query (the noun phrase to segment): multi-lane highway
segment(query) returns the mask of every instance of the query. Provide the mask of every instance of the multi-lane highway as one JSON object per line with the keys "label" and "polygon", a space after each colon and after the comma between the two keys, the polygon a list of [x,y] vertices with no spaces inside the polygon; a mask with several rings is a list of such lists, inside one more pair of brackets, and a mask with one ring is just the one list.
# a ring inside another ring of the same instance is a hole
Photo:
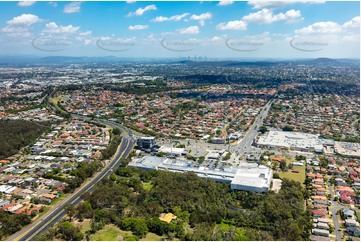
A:
{"label": "multi-lane highway", "polygon": [[250,151],[253,141],[256,137],[257,136],[259,127],[263,125],[263,120],[266,118],[271,106],[274,100],[270,100],[262,109],[249,129],[246,135],[237,145],[232,147],[231,149],[232,151],[236,151],[240,154],[243,154],[249,151]]}
{"label": "multi-lane highway", "polygon": [[[114,128],[118,128],[122,130],[123,136],[122,140],[116,152],[111,161],[102,171],[98,173],[92,178],[84,184],[73,193],[68,196],[65,200],[51,209],[45,214],[40,218],[8,238],[6,240],[16,240],[14,241],[23,240],[34,240],[34,237],[38,235],[43,232],[52,225],[60,220],[66,213],[64,208],[68,204],[72,204],[76,205],[82,200],[81,195],[90,190],[95,186],[95,184],[111,173],[115,169],[121,164],[121,159],[127,157],[130,153],[135,143],[132,135],[130,130],[116,123],[105,120],[94,120],[100,123],[110,126]],[[78,119],[90,119],[84,116],[76,115],[72,115]]]}

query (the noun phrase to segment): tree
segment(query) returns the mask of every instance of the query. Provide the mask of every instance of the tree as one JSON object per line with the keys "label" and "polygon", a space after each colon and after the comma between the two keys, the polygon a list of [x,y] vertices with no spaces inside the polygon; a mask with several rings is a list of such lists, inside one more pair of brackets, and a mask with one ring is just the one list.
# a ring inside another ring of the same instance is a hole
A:
{"label": "tree", "polygon": [[280,161],[279,168],[283,171],[287,170],[286,169],[286,161]]}
{"label": "tree", "polygon": [[118,128],[114,128],[112,132],[114,135],[120,135],[121,134],[121,130]]}
{"label": "tree", "polygon": [[66,204],[65,208],[64,208],[69,218],[70,223],[71,222],[73,217],[75,216],[76,212],[75,206],[72,204]]}
{"label": "tree", "polygon": [[261,132],[263,134],[267,132],[268,130],[266,126],[262,126],[259,128],[259,132]]}
{"label": "tree", "polygon": [[78,227],[76,227],[71,223],[67,221],[66,222],[60,223],[58,227],[60,234],[62,234],[63,239],[67,240],[68,241],[79,241],[83,239],[84,238],[84,234],[82,233]]}
{"label": "tree", "polygon": [[287,125],[283,127],[282,130],[285,131],[293,131],[293,128],[290,126]]}
{"label": "tree", "polygon": [[76,214],[78,219],[88,218],[92,218],[93,215],[93,211],[90,202],[86,201],[87,202],[82,202],[77,205],[76,210]]}

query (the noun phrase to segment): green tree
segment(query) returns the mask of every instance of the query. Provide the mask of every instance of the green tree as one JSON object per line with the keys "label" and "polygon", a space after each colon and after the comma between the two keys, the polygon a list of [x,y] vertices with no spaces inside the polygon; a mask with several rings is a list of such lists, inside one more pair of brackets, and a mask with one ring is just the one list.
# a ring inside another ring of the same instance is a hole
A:
{"label": "green tree", "polygon": [[80,229],[76,227],[71,223],[67,221],[59,224],[58,228],[59,232],[62,236],[64,240],[71,241],[79,241],[83,239],[84,238],[84,234],[80,231]]}
{"label": "green tree", "polygon": [[287,170],[286,169],[286,161],[280,161],[279,168],[283,171]]}
{"label": "green tree", "polygon": [[282,130],[285,131],[293,131],[293,128],[290,126],[287,125],[283,127]]}
{"label": "green tree", "polygon": [[116,135],[120,135],[121,134],[121,130],[118,128],[114,128],[112,131],[113,134]]}
{"label": "green tree", "polygon": [[267,132],[268,130],[266,126],[262,126],[259,128],[259,132],[261,132],[263,134]]}

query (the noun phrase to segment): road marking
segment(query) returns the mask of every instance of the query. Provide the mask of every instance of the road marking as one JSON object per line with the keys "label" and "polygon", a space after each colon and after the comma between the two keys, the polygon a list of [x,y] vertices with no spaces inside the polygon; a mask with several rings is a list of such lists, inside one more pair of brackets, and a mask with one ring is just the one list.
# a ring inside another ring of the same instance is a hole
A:
{"label": "road marking", "polygon": [[[38,232],[42,230],[44,226],[49,224],[52,220],[53,221],[56,216],[64,210],[65,209],[61,209],[59,212],[54,215],[53,213],[56,211],[48,214],[49,215],[44,214],[45,217],[44,217],[40,220],[35,221],[35,223],[29,224],[32,226],[25,230],[27,230],[28,231],[22,233],[13,239],[11,239],[17,241],[27,235],[33,229],[37,226],[39,226],[43,220],[47,219],[49,216],[53,216],[48,222],[47,222],[26,239],[27,240],[28,240],[33,237],[34,237],[33,234],[38,234]],[[77,192],[74,193],[70,196],[64,201],[62,202],[62,206],[65,202],[66,203],[77,195],[79,195],[78,197],[91,189],[97,182],[96,182],[86,189],[85,188],[90,182],[97,179],[97,177],[93,177],[95,178],[90,181],[89,181],[79,188]],[[128,149],[131,142],[132,141],[127,139],[127,144],[125,148],[117,160],[113,161],[115,163],[109,167],[105,167],[103,171],[108,168],[111,168],[106,172],[104,173],[102,177],[99,177],[99,181],[103,179],[106,174],[112,169],[114,168],[114,167],[117,163],[119,159],[121,159],[124,154]],[[119,150],[122,145],[123,140],[123,138],[122,141],[118,147]],[[59,205],[55,208],[55,210],[57,209]],[[77,201],[75,199],[73,202]],[[102,173],[100,172],[99,176]],[[85,189],[83,192],[81,191]]]}

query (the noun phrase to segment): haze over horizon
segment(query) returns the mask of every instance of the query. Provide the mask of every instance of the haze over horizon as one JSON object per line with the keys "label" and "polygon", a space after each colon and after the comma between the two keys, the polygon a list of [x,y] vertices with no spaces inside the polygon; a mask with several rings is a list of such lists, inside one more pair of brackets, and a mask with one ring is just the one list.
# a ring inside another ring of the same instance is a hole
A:
{"label": "haze over horizon", "polygon": [[82,56],[92,57],[115,56],[121,58],[184,58],[191,59],[197,56],[210,58],[233,59],[282,59],[347,58],[360,59],[360,45],[359,41],[360,23],[360,3],[356,1],[310,1],[306,0],[289,2],[252,0],[247,2],[226,1],[216,2],[89,2],[0,2],[2,13],[0,17],[0,56],[22,56],[31,55],[44,57],[49,56]]}

